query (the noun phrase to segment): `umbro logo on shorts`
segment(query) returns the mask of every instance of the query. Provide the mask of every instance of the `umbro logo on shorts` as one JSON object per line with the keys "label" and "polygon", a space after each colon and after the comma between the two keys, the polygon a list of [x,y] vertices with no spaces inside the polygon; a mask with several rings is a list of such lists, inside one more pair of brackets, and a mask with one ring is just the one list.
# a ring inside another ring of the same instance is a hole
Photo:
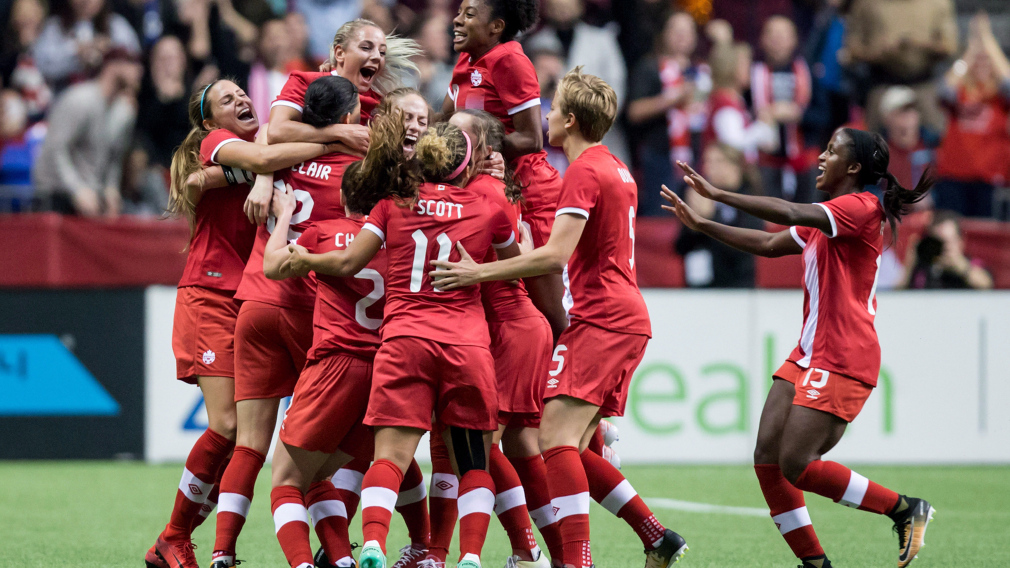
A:
{"label": "umbro logo on shorts", "polygon": [[814,400],[815,400],[819,397],[821,393],[818,391],[814,389],[809,389],[807,392],[807,398]]}
{"label": "umbro logo on shorts", "polygon": [[546,388],[557,388],[559,381],[558,379],[554,378],[548,380],[548,387]]}
{"label": "umbro logo on shorts", "polygon": [[209,365],[213,363],[216,359],[216,354],[211,350],[206,350],[202,355],[202,360],[205,365]]}

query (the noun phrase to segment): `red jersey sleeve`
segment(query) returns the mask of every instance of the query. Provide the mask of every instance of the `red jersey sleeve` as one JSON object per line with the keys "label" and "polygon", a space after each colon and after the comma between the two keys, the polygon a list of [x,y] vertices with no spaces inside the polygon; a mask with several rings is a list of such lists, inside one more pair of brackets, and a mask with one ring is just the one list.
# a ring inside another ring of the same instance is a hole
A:
{"label": "red jersey sleeve", "polygon": [[495,60],[490,68],[498,96],[510,116],[540,104],[540,88],[535,69],[529,60],[522,51],[509,53]]}
{"label": "red jersey sleeve", "polygon": [[575,164],[566,171],[557,203],[556,217],[563,214],[575,214],[588,219],[591,211],[596,204],[600,191],[600,186],[591,169],[583,167],[579,164]]}
{"label": "red jersey sleeve", "polygon": [[811,235],[817,230],[810,227],[794,226],[789,228],[790,233],[795,241],[799,244],[801,248],[805,248],[810,239]]}
{"label": "red jersey sleeve", "polygon": [[200,156],[204,166],[208,166],[218,164],[216,160],[218,151],[225,145],[232,142],[242,141],[242,139],[228,130],[221,128],[211,130],[201,143]]}
{"label": "red jersey sleeve", "polygon": [[311,253],[315,253],[318,251],[320,234],[314,223],[303,231],[297,238],[295,243],[306,248]]}
{"label": "red jersey sleeve", "polygon": [[395,206],[390,199],[383,199],[377,203],[369,214],[362,230],[368,230],[379,236],[384,244],[386,240],[386,230],[390,215],[390,207]]}
{"label": "red jersey sleeve", "polygon": [[496,204],[492,202],[495,212],[491,220],[492,236],[492,246],[496,249],[502,249],[511,245],[516,239],[516,235],[513,229],[510,217],[506,211]]}
{"label": "red jersey sleeve", "polygon": [[879,225],[881,218],[881,213],[876,197],[869,193],[870,199],[861,193],[842,196],[817,205],[821,206],[828,215],[831,226],[831,233],[826,233],[829,238],[840,237],[845,238],[861,235],[869,224]]}
{"label": "red jersey sleeve", "polygon": [[306,74],[299,72],[293,72],[289,76],[280,93],[271,105],[271,109],[275,106],[285,106],[296,109],[299,112],[303,112],[305,95],[310,82]]}

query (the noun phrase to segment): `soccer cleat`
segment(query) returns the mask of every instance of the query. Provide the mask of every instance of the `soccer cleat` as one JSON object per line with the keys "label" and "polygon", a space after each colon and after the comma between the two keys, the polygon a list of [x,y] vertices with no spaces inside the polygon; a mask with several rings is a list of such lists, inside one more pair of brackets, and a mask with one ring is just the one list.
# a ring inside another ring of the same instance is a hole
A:
{"label": "soccer cleat", "polygon": [[482,568],[481,566],[479,557],[476,555],[471,553],[467,553],[457,564],[457,568]]}
{"label": "soccer cleat", "polygon": [[615,442],[619,441],[619,434],[617,426],[606,420],[599,420],[598,429],[604,437],[604,444],[607,446],[612,446]]}
{"label": "soccer cleat", "polygon": [[814,560],[820,560],[823,562],[819,565],[807,560],[803,560],[803,564],[796,568],[832,568],[832,565],[830,561],[826,556],[821,558],[817,558]]}
{"label": "soccer cleat", "polygon": [[601,457],[606,460],[617,469],[620,470],[621,468],[621,460],[617,453],[609,446],[603,446],[601,453]]}
{"label": "soccer cleat", "polygon": [[678,534],[670,529],[666,529],[662,541],[659,546],[652,550],[645,550],[646,557],[645,568],[665,568],[681,559],[687,551],[688,547],[685,540]]}
{"label": "soccer cleat", "polygon": [[164,560],[157,552],[156,548],[152,546],[145,555],[145,560],[146,568],[168,568],[168,564]]}
{"label": "soccer cleat", "polygon": [[194,552],[196,546],[188,539],[176,541],[165,541],[160,534],[155,544],[156,552],[164,561],[167,568],[200,568],[196,560]]}
{"label": "soccer cleat", "polygon": [[428,549],[416,547],[412,544],[401,548],[399,559],[393,564],[392,568],[417,568],[426,556]]}
{"label": "soccer cleat", "polygon": [[232,557],[227,558],[219,558],[212,561],[211,568],[232,568],[242,563],[242,560],[236,560]]}
{"label": "soccer cleat", "polygon": [[445,568],[445,563],[441,562],[434,558],[426,558],[417,563],[418,568]]}
{"label": "soccer cleat", "polygon": [[386,568],[386,557],[377,541],[372,540],[365,543],[359,555],[358,564],[360,568]]}
{"label": "soccer cleat", "polygon": [[521,560],[516,554],[506,559],[505,568],[551,568],[551,564],[550,562],[542,551],[539,551],[537,559],[530,561]]}
{"label": "soccer cleat", "polygon": [[320,546],[314,556],[314,564],[315,568],[336,568],[335,566],[329,559],[325,552],[324,548]]}
{"label": "soccer cleat", "polygon": [[924,544],[924,537],[928,524],[932,519],[935,511],[928,501],[916,498],[907,498],[908,506],[902,517],[895,521],[894,530],[898,534],[899,542],[898,568],[904,568],[910,564]]}

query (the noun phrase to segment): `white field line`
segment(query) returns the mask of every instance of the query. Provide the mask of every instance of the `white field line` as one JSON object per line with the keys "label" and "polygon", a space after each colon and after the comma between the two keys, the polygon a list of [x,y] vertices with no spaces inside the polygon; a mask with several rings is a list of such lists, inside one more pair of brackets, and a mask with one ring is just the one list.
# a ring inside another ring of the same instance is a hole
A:
{"label": "white field line", "polygon": [[767,509],[760,508],[729,506],[718,505],[686,501],[664,498],[646,498],[645,501],[649,506],[656,508],[675,510],[699,513],[710,513],[757,517],[767,518],[770,515]]}

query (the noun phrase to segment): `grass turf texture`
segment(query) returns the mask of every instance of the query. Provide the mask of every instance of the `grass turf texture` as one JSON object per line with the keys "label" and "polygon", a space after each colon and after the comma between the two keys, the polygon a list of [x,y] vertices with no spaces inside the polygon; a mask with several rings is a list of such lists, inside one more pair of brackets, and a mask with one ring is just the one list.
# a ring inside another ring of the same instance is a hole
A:
{"label": "grass turf texture", "polygon": [[[0,567],[142,567],[144,553],[167,521],[181,470],[179,465],[150,466],[132,462],[0,462]],[[1010,516],[1010,467],[871,467],[856,468],[860,473],[900,492],[929,499],[938,511],[915,566],[1004,566]],[[791,567],[797,564],[769,517],[687,512],[653,508],[661,522],[684,535],[691,549],[682,564],[691,567],[751,566],[756,567]],[[743,466],[626,466],[623,471],[642,496],[741,507],[765,507],[752,468]],[[837,505],[819,496],[808,496],[808,506],[822,543],[836,567],[896,566],[897,541],[888,519]],[[260,474],[249,518],[238,544],[242,568],[286,566],[275,536],[269,509],[269,466]],[[594,504],[591,513],[594,559],[599,568],[643,566],[641,542],[623,522]],[[482,559],[487,568],[503,567],[509,544],[497,521],[493,519]],[[210,519],[196,531],[197,556],[202,566],[209,567],[214,535],[214,519]],[[389,542],[390,564],[407,538],[401,519],[395,514]],[[352,541],[360,542],[360,510],[352,525]]]}

